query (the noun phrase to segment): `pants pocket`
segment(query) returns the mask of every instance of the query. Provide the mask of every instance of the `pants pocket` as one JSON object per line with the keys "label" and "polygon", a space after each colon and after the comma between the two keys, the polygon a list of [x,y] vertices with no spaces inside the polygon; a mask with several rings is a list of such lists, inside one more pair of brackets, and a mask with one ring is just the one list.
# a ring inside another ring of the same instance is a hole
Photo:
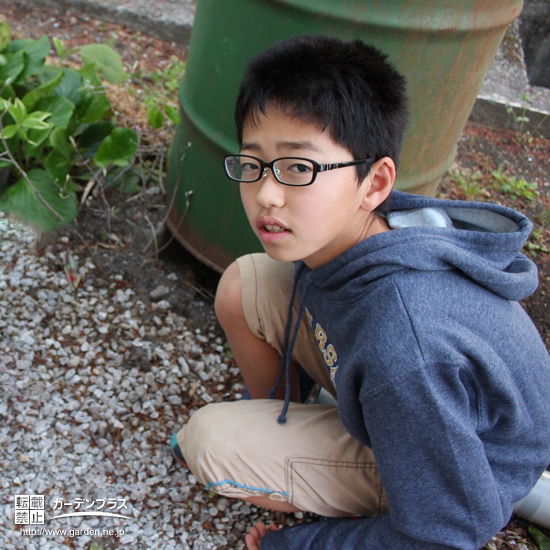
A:
{"label": "pants pocket", "polygon": [[387,498],[380,479],[375,461],[362,463],[352,462],[334,461],[301,457],[289,457],[286,462],[286,476],[288,500],[300,509],[309,510],[318,514],[330,517],[371,516],[383,514],[388,512]]}

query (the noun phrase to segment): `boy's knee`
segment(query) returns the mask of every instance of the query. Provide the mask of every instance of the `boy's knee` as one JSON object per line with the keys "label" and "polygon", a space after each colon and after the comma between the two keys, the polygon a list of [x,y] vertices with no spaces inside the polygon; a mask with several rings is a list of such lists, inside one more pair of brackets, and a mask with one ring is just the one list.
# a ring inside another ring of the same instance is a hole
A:
{"label": "boy's knee", "polygon": [[234,320],[236,315],[243,314],[241,279],[240,270],[237,262],[233,262],[225,271],[221,278],[216,292],[215,305],[215,311],[219,321],[223,327],[225,321]]}
{"label": "boy's knee", "polygon": [[210,422],[210,413],[212,410],[212,405],[208,405],[195,412],[188,422],[177,435],[178,442],[182,451],[186,462],[193,473],[204,483],[205,481],[203,477],[200,473],[199,465],[204,463],[204,457],[212,454],[212,444],[218,439],[212,431],[217,429],[217,422]]}
{"label": "boy's knee", "polygon": [[196,411],[185,426],[176,436],[186,462],[193,474],[204,484],[223,475],[224,464],[231,461],[231,457],[235,455],[234,442],[228,434],[235,420],[231,415],[231,411],[224,402],[207,405]]}

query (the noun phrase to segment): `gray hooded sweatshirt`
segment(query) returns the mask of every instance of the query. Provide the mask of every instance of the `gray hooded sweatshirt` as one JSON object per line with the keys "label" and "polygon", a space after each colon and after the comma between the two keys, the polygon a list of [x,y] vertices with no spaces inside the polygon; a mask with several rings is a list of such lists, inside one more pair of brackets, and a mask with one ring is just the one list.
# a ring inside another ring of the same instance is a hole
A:
{"label": "gray hooded sweatshirt", "polygon": [[[537,330],[518,302],[535,291],[538,283],[536,266],[519,252],[533,227],[526,217],[508,208],[489,204],[439,200],[393,191],[388,221],[393,230],[368,238],[314,271],[298,261],[295,283],[300,293],[300,310],[306,310],[314,329],[320,327],[325,338],[318,342],[337,391],[339,413],[344,426],[357,440],[373,449],[389,503],[389,514],[372,518],[338,519],[311,523],[265,534],[260,550],[341,550],[478,549],[503,527],[511,516],[514,503],[526,496],[550,461],[550,358]],[[294,345],[289,335],[288,351]]]}

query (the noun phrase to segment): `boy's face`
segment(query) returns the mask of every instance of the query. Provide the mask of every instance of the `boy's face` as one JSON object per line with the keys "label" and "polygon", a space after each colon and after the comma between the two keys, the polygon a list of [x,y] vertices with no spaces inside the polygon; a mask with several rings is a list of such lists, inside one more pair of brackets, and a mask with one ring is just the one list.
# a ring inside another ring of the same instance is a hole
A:
{"label": "boy's face", "polygon": [[[312,270],[330,261],[368,236],[370,223],[374,214],[361,207],[369,177],[358,187],[355,167],[346,167],[318,173],[314,183],[308,186],[295,187],[279,184],[269,169],[267,175],[256,182],[240,184],[242,201],[250,224],[270,257],[282,261],[303,260]],[[266,162],[282,157],[301,157],[310,159],[322,164],[352,161],[354,157],[348,150],[334,142],[326,131],[321,131],[313,125],[287,115],[274,108],[269,108],[266,116],[260,113],[253,125],[249,119],[244,125],[241,153],[255,156]]]}

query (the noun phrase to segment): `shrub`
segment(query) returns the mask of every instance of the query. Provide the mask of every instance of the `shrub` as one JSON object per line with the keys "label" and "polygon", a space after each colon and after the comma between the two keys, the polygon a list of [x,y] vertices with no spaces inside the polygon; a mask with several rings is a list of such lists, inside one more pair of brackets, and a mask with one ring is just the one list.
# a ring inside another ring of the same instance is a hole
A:
{"label": "shrub", "polygon": [[[82,59],[82,69],[46,64],[46,58],[50,52],[50,40],[45,36],[35,40],[12,40],[10,25],[4,21],[0,25],[0,210],[13,214],[45,232],[51,231],[71,221],[78,213],[76,193],[80,188],[79,183],[91,180],[97,171],[106,171],[111,167],[124,167],[129,165],[138,148],[138,137],[135,130],[117,126],[100,75],[110,84],[121,83],[126,78],[121,60],[116,52],[105,44],[92,44],[76,48]],[[59,57],[62,61],[75,50],[66,51],[62,42],[56,37],[53,41]]]}

